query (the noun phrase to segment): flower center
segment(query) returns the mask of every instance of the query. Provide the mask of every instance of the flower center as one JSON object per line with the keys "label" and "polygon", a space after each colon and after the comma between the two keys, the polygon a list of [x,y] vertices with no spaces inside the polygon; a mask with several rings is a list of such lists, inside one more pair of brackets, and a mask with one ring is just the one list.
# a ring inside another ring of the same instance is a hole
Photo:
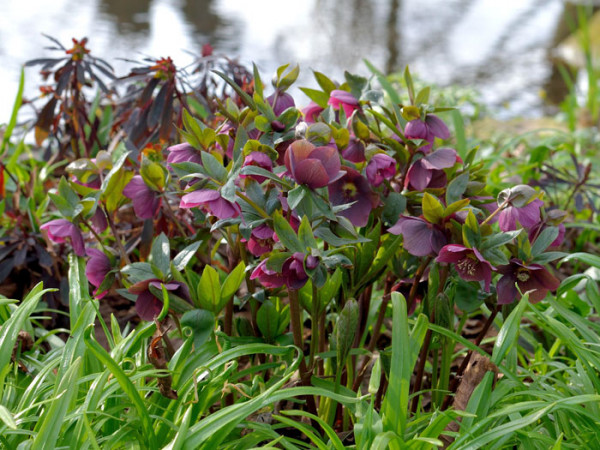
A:
{"label": "flower center", "polygon": [[347,198],[352,198],[356,197],[357,194],[357,190],[356,186],[352,183],[348,182],[344,184],[342,188],[344,195]]}
{"label": "flower center", "polygon": [[475,276],[477,267],[477,262],[472,259],[468,257],[465,258],[458,262],[457,267],[459,270],[471,276]]}
{"label": "flower center", "polygon": [[530,276],[529,272],[527,271],[519,271],[516,276],[519,281],[524,282],[529,280]]}

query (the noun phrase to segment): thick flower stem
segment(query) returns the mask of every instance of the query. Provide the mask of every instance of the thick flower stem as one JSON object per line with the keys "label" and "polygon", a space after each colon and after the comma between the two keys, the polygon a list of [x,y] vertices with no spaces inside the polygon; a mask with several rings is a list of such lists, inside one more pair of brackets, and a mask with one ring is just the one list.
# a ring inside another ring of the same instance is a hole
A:
{"label": "thick flower stem", "polygon": [[479,225],[482,226],[488,224],[491,219],[493,218],[506,207],[509,203],[509,199],[507,199],[489,216]]}
{"label": "thick flower stem", "polygon": [[299,368],[300,372],[300,376],[303,381],[306,379],[307,373],[307,368],[304,356],[303,336],[302,335],[303,332],[301,316],[301,310],[298,295],[298,291],[294,289],[288,289],[290,306],[291,325],[294,343],[294,345],[298,347],[302,353],[302,357]]}

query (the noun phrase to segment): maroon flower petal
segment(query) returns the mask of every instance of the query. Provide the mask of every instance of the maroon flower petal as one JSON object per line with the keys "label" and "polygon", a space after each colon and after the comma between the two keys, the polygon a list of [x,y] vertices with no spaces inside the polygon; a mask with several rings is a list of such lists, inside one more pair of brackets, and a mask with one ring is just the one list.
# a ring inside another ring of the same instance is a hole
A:
{"label": "maroon flower petal", "polygon": [[323,147],[318,147],[311,151],[308,158],[313,159],[317,159],[321,161],[327,173],[329,180],[331,180],[339,174],[341,168],[341,164],[338,151],[335,147],[325,146]]}
{"label": "maroon flower petal", "polygon": [[162,311],[163,305],[162,301],[155,297],[150,291],[147,290],[139,294],[135,303],[135,308],[137,313],[143,320],[150,321],[154,320],[160,313]]}
{"label": "maroon flower petal", "polygon": [[449,129],[443,121],[437,116],[432,114],[428,114],[425,121],[429,132],[433,134],[436,137],[438,137],[444,140],[449,139],[450,135]]}
{"label": "maroon flower petal", "polygon": [[111,270],[111,266],[109,258],[106,256],[104,252],[94,248],[87,248],[87,254],[90,258],[86,265],[85,273],[89,282],[96,287],[99,287],[104,280],[106,276]]}
{"label": "maroon flower petal", "polygon": [[215,200],[221,197],[218,191],[210,189],[202,189],[184,195],[181,199],[180,204],[180,208],[190,208],[199,206]]}
{"label": "maroon flower petal", "polygon": [[511,274],[506,274],[500,278],[496,286],[498,303],[500,305],[513,303],[519,294],[518,290],[516,287],[516,280]]}
{"label": "maroon flower petal", "polygon": [[427,188],[432,178],[432,170],[426,168],[423,163],[422,158],[413,163],[409,169],[407,173],[406,180],[406,186],[410,185],[416,190],[421,191]]}
{"label": "maroon flower petal", "polygon": [[300,184],[304,184],[313,189],[324,187],[329,184],[329,178],[326,170],[321,161],[317,159],[305,159],[297,164],[295,168],[294,179]]}
{"label": "maroon flower petal", "polygon": [[450,148],[441,148],[432,153],[425,157],[424,165],[428,168],[441,170],[441,169],[453,167],[457,161],[457,154],[455,150]]}

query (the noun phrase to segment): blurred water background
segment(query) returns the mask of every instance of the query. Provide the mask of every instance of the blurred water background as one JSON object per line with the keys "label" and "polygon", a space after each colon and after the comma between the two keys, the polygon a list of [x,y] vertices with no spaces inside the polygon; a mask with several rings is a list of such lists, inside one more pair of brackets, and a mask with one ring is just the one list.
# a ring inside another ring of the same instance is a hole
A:
{"label": "blurred water background", "polygon": [[[569,32],[564,19],[568,4],[558,0],[312,0],[299,1],[257,0],[250,2],[230,0],[48,0],[0,1],[0,123],[8,120],[22,64],[27,60],[54,54],[42,48],[50,43],[41,33],[56,37],[69,48],[71,37],[87,37],[93,54],[113,64],[118,74],[124,75],[132,65],[116,59],[171,56],[180,67],[190,63],[205,43],[211,44],[215,50],[246,63],[256,62],[267,80],[279,65],[290,62],[301,64],[300,86],[315,86],[310,69],[319,70],[338,80],[342,80],[344,70],[364,74],[368,73],[362,58],[367,58],[376,66],[386,72],[403,69],[406,64],[424,80],[443,86],[451,84],[476,88],[481,94],[483,103],[504,117],[524,116],[535,117],[547,112],[544,97],[555,102],[564,95],[564,89],[553,63],[553,48]],[[33,97],[40,79],[35,68],[27,68],[26,73],[26,96]]]}

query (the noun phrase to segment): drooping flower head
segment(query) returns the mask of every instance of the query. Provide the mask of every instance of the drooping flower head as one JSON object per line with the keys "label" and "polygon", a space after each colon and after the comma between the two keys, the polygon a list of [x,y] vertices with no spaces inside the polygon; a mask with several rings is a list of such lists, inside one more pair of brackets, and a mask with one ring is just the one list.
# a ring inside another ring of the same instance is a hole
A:
{"label": "drooping flower head", "polygon": [[543,205],[543,201],[539,199],[536,199],[525,205],[520,207],[510,204],[499,213],[499,226],[502,231],[509,231],[516,230],[516,224],[517,222],[526,229],[532,227],[540,222],[541,217],[540,210]]}
{"label": "drooping flower head", "polygon": [[428,188],[437,188],[446,186],[447,177],[443,169],[453,167],[460,159],[454,149],[448,148],[442,148],[414,162],[408,170],[405,182],[405,186],[419,191]]}
{"label": "drooping flower head", "polygon": [[248,249],[254,256],[259,257],[266,253],[270,252],[273,248],[274,242],[274,231],[270,227],[265,224],[263,224],[253,229],[252,229],[250,238],[247,244]]}
{"label": "drooping flower head", "polygon": [[109,291],[98,292],[98,289],[110,271],[112,267],[109,259],[104,252],[94,248],[87,248],[87,255],[91,257],[87,262],[85,271],[88,281],[97,288],[94,292],[94,296],[99,299],[103,298],[107,293]]}
{"label": "drooping flower head", "polygon": [[391,157],[384,153],[378,153],[373,156],[366,167],[366,175],[369,182],[375,187],[381,185],[385,179],[389,180],[393,178],[396,173],[396,161]]}
{"label": "drooping flower head", "polygon": [[134,211],[137,216],[143,219],[151,219],[157,214],[160,206],[160,198],[159,193],[148,187],[140,175],[135,175],[123,190],[123,195],[132,200]]}
{"label": "drooping flower head", "polygon": [[285,110],[291,107],[295,107],[295,102],[293,98],[289,93],[285,92],[276,92],[265,98],[269,103],[273,109],[276,116],[280,116]]}
{"label": "drooping flower head", "polygon": [[529,298],[533,303],[538,302],[545,298],[548,292],[556,290],[560,286],[560,281],[547,270],[546,268],[539,264],[531,264],[527,265],[523,262],[517,259],[513,258],[508,265],[498,267],[498,270],[503,275],[498,282],[497,287],[497,296],[499,304],[508,304],[513,302],[520,297],[519,291],[522,293],[529,293]]}
{"label": "drooping flower head", "polygon": [[282,274],[268,268],[267,265],[267,259],[261,261],[258,265],[253,271],[250,277],[251,281],[257,279],[264,287],[269,288],[276,288],[280,287],[284,285],[286,281],[286,277]]}
{"label": "drooping flower head", "polygon": [[171,170],[171,164],[176,163],[190,162],[202,165],[201,151],[196,149],[188,143],[183,143],[171,146],[166,149],[169,152],[167,158],[167,167]]}
{"label": "drooping flower head", "polygon": [[163,307],[163,302],[151,292],[150,287],[151,286],[159,290],[164,286],[166,290],[183,299],[191,303],[191,298],[187,285],[181,282],[173,281],[165,283],[157,279],[149,279],[137,283],[131,286],[128,291],[133,294],[137,294],[137,299],[135,303],[135,308],[137,313],[143,320],[150,321],[154,320],[160,313]]}
{"label": "drooping flower head", "polygon": [[314,102],[312,100],[306,107],[302,109],[302,113],[305,119],[304,119],[306,123],[315,123],[317,120],[319,115],[324,109]]}
{"label": "drooping flower head", "polygon": [[428,222],[423,218],[408,216],[400,216],[398,222],[393,226],[388,229],[388,232],[395,235],[403,235],[403,247],[409,253],[415,256],[427,256],[439,253],[443,246],[447,244],[447,239],[443,232],[439,228],[439,227]]}
{"label": "drooping flower head", "polygon": [[307,140],[297,140],[290,145],[287,150],[285,156],[285,165],[289,172],[298,184],[303,184],[313,189],[324,187],[340,178],[344,173],[340,171],[341,165],[339,154],[337,148],[329,146],[316,147]]}
{"label": "drooping flower head", "polygon": [[62,243],[66,242],[66,238],[69,238],[74,251],[77,256],[85,257],[85,252],[83,236],[79,228],[68,220],[64,219],[56,219],[42,225],[40,228],[47,231],[48,236],[53,242]]}
{"label": "drooping flower head", "polygon": [[429,144],[419,147],[419,150],[425,153],[430,152],[435,139],[437,137],[444,140],[450,138],[450,133],[448,128],[444,122],[440,118],[433,114],[427,114],[425,120],[416,119],[411,121],[406,124],[404,132],[405,137],[409,139],[421,139],[427,141]]}
{"label": "drooping flower head", "polygon": [[357,170],[349,167],[341,168],[346,172],[341,178],[328,186],[329,198],[332,205],[337,206],[353,203],[350,207],[339,212],[338,215],[345,217],[355,226],[362,227],[367,224],[371,210],[377,207],[379,203],[379,197],[373,192],[367,179],[360,174]]}
{"label": "drooping flower head", "polygon": [[[268,171],[272,171],[273,166],[273,162],[267,154],[261,152],[255,151],[246,156],[243,165],[244,167],[251,165],[255,166],[260,167]],[[240,175],[241,178],[249,177],[255,179],[259,184],[266,180],[266,177],[258,175]]]}
{"label": "drooping flower head", "polygon": [[491,280],[492,272],[495,268],[486,260],[476,248],[471,249],[462,245],[454,244],[450,244],[443,247],[440,251],[436,261],[437,262],[453,263],[459,276],[466,281],[484,281],[485,292],[489,292]]}
{"label": "drooping flower head", "polygon": [[330,97],[327,103],[332,106],[334,110],[338,110],[342,108],[347,118],[349,118],[355,110],[359,109],[360,107],[358,100],[350,92],[342,90],[332,90],[330,93]]}
{"label": "drooping flower head", "polygon": [[186,208],[201,207],[219,219],[224,219],[236,217],[239,215],[239,207],[235,204],[230,202],[222,197],[219,191],[210,189],[201,189],[184,195],[181,199],[180,204],[180,208]]}
{"label": "drooping flower head", "polygon": [[356,163],[360,163],[366,161],[365,154],[365,147],[363,143],[358,139],[352,135],[347,146],[342,150],[342,154],[343,158],[349,161]]}

